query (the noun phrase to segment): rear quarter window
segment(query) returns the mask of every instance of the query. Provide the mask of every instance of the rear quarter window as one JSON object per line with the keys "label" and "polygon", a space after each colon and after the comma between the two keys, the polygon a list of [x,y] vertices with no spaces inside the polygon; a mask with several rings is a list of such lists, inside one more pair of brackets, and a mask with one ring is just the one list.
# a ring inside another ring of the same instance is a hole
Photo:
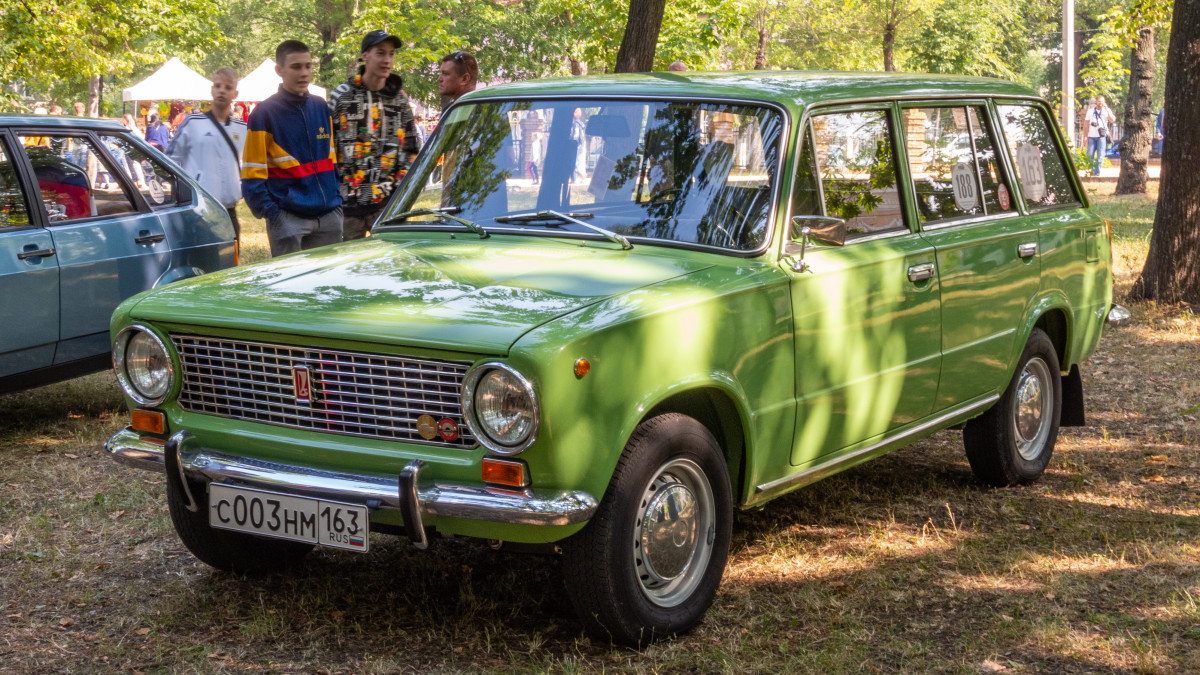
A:
{"label": "rear quarter window", "polygon": [[1079,205],[1081,201],[1075,191],[1058,147],[1058,140],[1051,132],[1045,115],[1039,107],[1031,104],[997,104],[997,111],[1004,134],[1006,145],[1016,171],[1026,207],[1031,211],[1064,206]]}

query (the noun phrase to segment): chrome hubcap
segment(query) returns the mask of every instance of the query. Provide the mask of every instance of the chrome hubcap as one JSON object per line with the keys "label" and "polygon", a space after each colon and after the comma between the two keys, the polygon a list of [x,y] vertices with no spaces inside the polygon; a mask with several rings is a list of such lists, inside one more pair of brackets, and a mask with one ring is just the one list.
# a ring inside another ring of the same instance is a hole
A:
{"label": "chrome hubcap", "polygon": [[1053,401],[1051,373],[1046,363],[1039,357],[1030,360],[1020,374],[1017,383],[1013,422],[1018,452],[1022,458],[1031,461],[1037,459],[1042,452],[1049,435]]}
{"label": "chrome hubcap", "polygon": [[687,599],[699,583],[710,560],[715,532],[715,510],[712,489],[701,468],[692,460],[679,458],[664,464],[647,485],[640,502],[633,544],[635,569],[642,591],[649,600],[660,606],[674,606]]}

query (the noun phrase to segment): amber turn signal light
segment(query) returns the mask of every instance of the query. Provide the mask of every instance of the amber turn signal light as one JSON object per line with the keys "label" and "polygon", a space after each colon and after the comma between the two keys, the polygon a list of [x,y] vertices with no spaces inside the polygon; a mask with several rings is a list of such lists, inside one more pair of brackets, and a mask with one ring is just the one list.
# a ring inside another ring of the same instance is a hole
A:
{"label": "amber turn signal light", "polygon": [[574,372],[576,376],[581,378],[589,373],[591,368],[590,362],[585,358],[578,358],[574,365]]}
{"label": "amber turn signal light", "polygon": [[165,430],[165,417],[163,413],[155,411],[137,409],[131,412],[132,424],[133,429],[138,431],[157,434],[163,434]]}
{"label": "amber turn signal light", "polygon": [[526,469],[524,462],[515,460],[508,460],[487,457],[482,460],[482,480],[487,483],[522,488],[527,486]]}

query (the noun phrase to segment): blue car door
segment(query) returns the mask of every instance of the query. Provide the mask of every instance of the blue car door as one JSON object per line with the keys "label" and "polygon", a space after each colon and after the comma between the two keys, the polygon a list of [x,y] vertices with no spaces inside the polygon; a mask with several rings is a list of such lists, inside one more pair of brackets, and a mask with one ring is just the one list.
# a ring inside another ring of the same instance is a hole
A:
{"label": "blue car door", "polygon": [[59,332],[59,271],[52,238],[47,230],[36,225],[30,218],[28,191],[13,159],[11,139],[0,131],[0,322],[4,327],[0,335],[0,378],[48,366],[52,364]]}
{"label": "blue car door", "polygon": [[[121,149],[84,130],[42,136],[43,144],[28,143],[25,148],[42,200],[60,271],[60,295],[59,344],[53,363],[62,364],[104,354],[109,350],[108,328],[113,309],[125,298],[152,287],[170,266],[170,244],[156,214],[151,211],[127,179]],[[22,144],[37,137],[21,136]]]}

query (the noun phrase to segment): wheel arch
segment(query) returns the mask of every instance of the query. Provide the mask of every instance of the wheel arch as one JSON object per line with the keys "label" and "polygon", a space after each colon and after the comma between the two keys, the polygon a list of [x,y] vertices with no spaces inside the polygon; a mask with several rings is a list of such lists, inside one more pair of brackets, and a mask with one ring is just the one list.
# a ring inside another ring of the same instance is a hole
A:
{"label": "wheel arch", "polygon": [[726,461],[735,504],[743,503],[747,488],[744,484],[746,473],[746,449],[749,444],[749,426],[746,422],[743,408],[736,401],[734,396],[724,388],[714,385],[706,385],[675,392],[653,405],[637,424],[664,413],[678,413],[691,417],[707,428],[719,444]]}

